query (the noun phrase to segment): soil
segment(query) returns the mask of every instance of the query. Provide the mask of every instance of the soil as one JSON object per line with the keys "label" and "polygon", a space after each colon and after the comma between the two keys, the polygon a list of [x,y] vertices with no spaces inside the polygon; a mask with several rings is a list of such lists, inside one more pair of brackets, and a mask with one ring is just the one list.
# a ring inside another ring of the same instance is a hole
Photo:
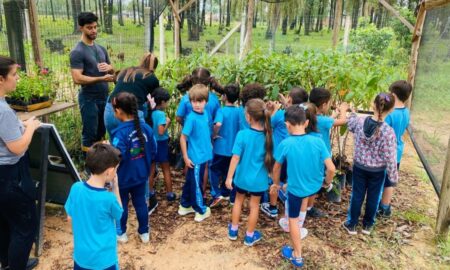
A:
{"label": "soil", "polygon": [[[338,204],[327,203],[322,197],[317,206],[327,213],[329,217],[318,219],[307,219],[305,226],[309,231],[309,235],[303,242],[303,254],[306,264],[306,269],[450,269],[450,254],[442,254],[434,241],[434,222],[437,212],[438,198],[425,174],[415,151],[408,138],[401,166],[400,181],[393,200],[393,215],[391,219],[378,221],[376,228],[371,236],[358,235],[351,237],[340,226],[346,217],[350,188],[344,190],[342,202]],[[182,217],[177,215],[177,204],[167,202],[164,198],[162,179],[157,186],[160,207],[151,216],[151,242],[146,245],[141,243],[136,232],[137,226],[134,211],[131,206],[128,231],[129,243],[119,245],[119,257],[121,269],[129,270],[154,269],[291,269],[291,265],[280,257],[280,248],[289,242],[289,236],[279,228],[277,220],[269,219],[261,213],[258,226],[263,235],[263,240],[253,247],[245,247],[242,242],[244,230],[240,230],[238,241],[228,241],[226,226],[230,219],[231,209],[228,205],[212,209],[212,217],[200,223],[193,222],[193,215]],[[43,252],[37,270],[51,269],[56,270],[73,269],[72,255],[73,245],[70,225],[67,221],[63,209],[58,206],[47,206]],[[183,180],[181,172],[173,171],[175,190],[180,191]],[[242,216],[241,228],[245,228],[247,209]]]}

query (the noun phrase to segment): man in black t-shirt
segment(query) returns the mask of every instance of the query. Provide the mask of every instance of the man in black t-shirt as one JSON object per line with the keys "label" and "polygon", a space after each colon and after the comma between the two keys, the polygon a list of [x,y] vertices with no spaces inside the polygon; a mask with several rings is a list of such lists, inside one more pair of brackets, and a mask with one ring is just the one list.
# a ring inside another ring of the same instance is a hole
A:
{"label": "man in black t-shirt", "polygon": [[106,100],[108,93],[108,82],[115,80],[113,75],[114,71],[111,65],[109,57],[105,48],[93,42],[97,36],[97,16],[90,12],[81,12],[78,17],[78,22],[79,28],[82,33],[81,39],[72,50],[70,54],[70,60],[71,74],[75,83],[81,85],[80,91],[78,97],[79,104],[83,127],[82,132],[82,149],[85,151],[96,142],[102,140],[105,134],[105,129],[103,117]]}

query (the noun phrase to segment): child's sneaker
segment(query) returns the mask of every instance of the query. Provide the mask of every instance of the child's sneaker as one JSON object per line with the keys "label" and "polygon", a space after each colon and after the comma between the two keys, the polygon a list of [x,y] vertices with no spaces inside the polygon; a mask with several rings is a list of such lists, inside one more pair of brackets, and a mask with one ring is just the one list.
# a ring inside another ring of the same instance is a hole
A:
{"label": "child's sneaker", "polygon": [[283,246],[281,252],[282,256],[286,259],[290,261],[295,267],[303,267],[304,264],[303,259],[302,257],[294,257],[293,253],[294,249],[292,247],[288,246]]}
{"label": "child's sneaker", "polygon": [[325,216],[325,214],[321,211],[318,209],[314,207],[311,208],[311,209],[307,211],[307,217],[316,218],[321,218]]}
{"label": "child's sneaker", "polygon": [[232,230],[232,224],[230,224],[232,223],[228,224],[228,237],[229,239],[235,241],[233,240],[237,240],[238,232],[238,230]]}
{"label": "child's sneaker", "polygon": [[181,204],[179,205],[178,214],[182,216],[187,215],[191,213],[195,213],[195,210],[191,207],[183,207]]}
{"label": "child's sneaker", "polygon": [[391,215],[392,213],[390,204],[388,207],[384,207],[380,205],[377,212],[377,216],[380,217],[385,218],[389,218]]}
{"label": "child's sneaker", "polygon": [[126,243],[128,242],[128,238],[126,233],[124,233],[120,235],[117,235],[117,241],[121,243]]}
{"label": "child's sneaker", "polygon": [[372,231],[373,227],[374,226],[363,225],[363,228],[361,232],[366,235],[370,235]]}
{"label": "child's sneaker", "polygon": [[175,201],[177,197],[176,198],[176,194],[172,192],[168,192],[166,195],[166,197],[169,202]]}
{"label": "child's sneaker", "polygon": [[267,215],[272,218],[276,218],[278,215],[278,210],[275,206],[275,208],[271,207],[270,203],[262,203],[260,209],[261,207],[261,211]]}
{"label": "child's sneaker", "polygon": [[281,188],[278,192],[278,197],[283,203],[284,205],[287,199],[287,193],[282,189]]}
{"label": "child's sneaker", "polygon": [[356,235],[357,233],[356,226],[350,226],[347,221],[345,221],[342,226],[343,226],[343,227],[348,233],[348,234],[352,235]]}
{"label": "child's sneaker", "polygon": [[156,195],[154,194],[155,195],[151,195],[149,199],[148,214],[149,216],[155,211],[159,204],[158,203],[157,198],[156,200]]}
{"label": "child's sneaker", "polygon": [[247,246],[253,246],[254,244],[262,239],[262,236],[260,232],[256,230],[255,230],[252,237],[251,237],[247,235],[245,236],[244,243]]}
{"label": "child's sneaker", "polygon": [[205,212],[204,214],[196,213],[195,216],[194,220],[197,222],[202,222],[202,221],[210,216],[211,212],[209,207],[207,207]]}
{"label": "child's sneaker", "polygon": [[284,232],[288,232],[290,231],[289,228],[289,222],[287,217],[284,217],[280,219],[279,222],[280,227],[282,228]]}
{"label": "child's sneaker", "polygon": [[140,240],[141,238],[142,243],[144,243],[144,244],[149,242],[149,233],[142,233],[144,234],[139,234]]}
{"label": "child's sneaker", "polygon": [[214,198],[210,204],[211,209],[212,208],[217,206],[221,204],[221,202],[225,199],[221,196],[217,196],[219,197]]}

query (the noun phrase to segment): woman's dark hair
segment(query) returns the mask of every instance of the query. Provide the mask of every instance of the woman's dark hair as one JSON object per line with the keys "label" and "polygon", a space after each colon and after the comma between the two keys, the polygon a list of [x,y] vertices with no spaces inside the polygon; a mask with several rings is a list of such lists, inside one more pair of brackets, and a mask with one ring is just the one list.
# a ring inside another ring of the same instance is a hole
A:
{"label": "woman's dark hair", "polygon": [[82,27],[87,24],[90,24],[98,21],[98,18],[94,13],[90,12],[81,12],[78,16],[78,25]]}
{"label": "woman's dark hair", "polygon": [[[390,93],[381,93],[376,96],[374,103],[375,109],[378,114],[378,118],[377,121],[380,122],[382,121],[382,114],[389,111],[394,107],[395,103],[395,97]],[[378,134],[380,125],[378,125],[376,129],[376,134]]]}
{"label": "woman's dark hair", "polygon": [[126,92],[121,92],[115,97],[114,97],[112,101],[112,105],[114,109],[121,109],[125,114],[133,116],[134,120],[135,129],[136,129],[142,151],[145,147],[145,143],[146,141],[141,128],[140,121],[138,114],[138,107],[137,98],[133,94]]}
{"label": "woman's dark hair", "polygon": [[308,101],[308,94],[305,89],[304,89],[300,87],[293,87],[290,91],[288,95],[292,99],[292,103],[293,105],[298,104],[300,104]]}
{"label": "woman's dark hair", "polygon": [[298,105],[293,105],[287,108],[285,112],[285,121],[288,122],[293,125],[299,125],[305,123],[306,119],[306,111],[305,113],[306,106],[301,106],[304,104],[296,104]]}
{"label": "woman's dark hair", "polygon": [[263,100],[266,95],[266,90],[264,86],[258,83],[252,83],[244,86],[244,87],[240,93],[240,98],[242,105],[242,106],[246,107],[246,104],[249,100],[254,99],[259,99]]}
{"label": "woman's dark hair", "polygon": [[391,84],[389,88],[389,91],[397,96],[400,101],[405,102],[407,101],[412,91],[412,87],[411,84],[404,80],[400,80]]}
{"label": "woman's dark hair", "polygon": [[150,73],[154,73],[154,72],[158,66],[158,59],[154,53],[149,52],[145,54],[144,55],[140,62],[139,67],[150,71]]}
{"label": "woman's dark hair", "polygon": [[312,102],[315,106],[319,108],[321,106],[326,103],[331,99],[331,95],[330,91],[324,88],[313,88],[310,93],[309,98],[310,102]]}
{"label": "woman's dark hair", "polygon": [[[152,96],[156,105],[157,106],[162,105],[160,104],[164,101],[166,102],[170,99],[170,95],[169,92],[165,88],[159,87],[153,91]],[[153,121],[151,115],[153,111],[154,110],[149,109],[149,114],[147,118],[150,125],[151,126],[153,126]]]}
{"label": "woman's dark hair", "polygon": [[238,84],[229,84],[224,87],[224,89],[223,94],[225,95],[228,102],[233,103],[237,101],[239,97],[239,95],[240,89]]}
{"label": "woman's dark hair", "polygon": [[274,163],[273,152],[272,130],[271,123],[271,113],[266,109],[266,105],[263,100],[259,99],[252,99],[247,102],[246,107],[246,112],[253,120],[261,123],[264,128],[265,138],[265,150],[266,154],[265,155],[264,162],[265,166],[269,173],[271,173],[273,168]]}
{"label": "woman's dark hair", "polygon": [[199,67],[201,68],[196,68],[192,73],[192,74],[185,77],[181,83],[176,86],[178,90],[184,93],[185,92],[189,90],[193,85],[198,84],[202,84],[208,87],[209,87],[218,93],[221,94],[223,93],[223,88],[217,80],[213,77],[212,78],[210,71],[207,69],[203,68]]}
{"label": "woman's dark hair", "polygon": [[90,147],[86,154],[86,160],[85,165],[90,172],[95,175],[99,175],[105,172],[107,169],[116,167],[119,163],[121,159],[121,154],[119,150],[108,144],[101,143],[97,143]]}
{"label": "woman's dark hair", "polygon": [[12,66],[17,64],[15,60],[9,57],[4,56],[0,56],[0,76],[6,78],[8,74],[11,70]]}
{"label": "woman's dark hair", "polygon": [[301,107],[305,110],[306,119],[309,120],[308,126],[306,128],[306,132],[309,133],[314,132],[318,132],[317,123],[317,107],[312,103],[306,102],[299,105]]}

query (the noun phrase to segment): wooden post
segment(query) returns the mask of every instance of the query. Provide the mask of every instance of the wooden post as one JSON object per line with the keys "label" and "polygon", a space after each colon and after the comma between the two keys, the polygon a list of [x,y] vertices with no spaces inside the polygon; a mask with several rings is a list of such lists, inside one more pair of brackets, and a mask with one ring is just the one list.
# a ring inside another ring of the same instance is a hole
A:
{"label": "wooden post", "polygon": [[181,22],[180,13],[188,9],[191,5],[195,3],[196,0],[191,0],[180,9],[179,6],[179,1],[181,0],[169,0],[169,4],[170,4],[172,8],[172,12],[174,16],[174,44],[175,46],[174,55],[176,59],[179,58],[180,54],[180,24]]}
{"label": "wooden post", "polygon": [[397,10],[384,0],[378,0],[381,5],[382,5],[390,12],[396,17],[409,29],[412,34],[414,30],[414,26],[411,23],[401,16],[399,12]]}
{"label": "wooden post", "polygon": [[245,35],[245,31],[246,15],[244,11],[242,14],[242,16],[240,29],[239,50],[239,57],[243,54],[244,46]]}
{"label": "wooden post", "polygon": [[444,240],[447,237],[450,223],[450,137],[449,139],[449,143],[447,147],[446,163],[444,168],[444,172],[443,176],[439,202],[438,213],[436,224],[436,232],[438,235],[438,237],[442,237]]}
{"label": "wooden post", "polygon": [[244,42],[244,48],[242,53],[240,56],[241,61],[250,50],[252,46],[252,38],[253,24],[254,12],[255,4],[255,0],[248,0],[247,13],[246,28],[246,32]]}
{"label": "wooden post", "polygon": [[232,35],[234,33],[240,28],[242,24],[240,22],[239,24],[235,26],[232,30],[230,30],[227,34],[219,43],[210,53],[209,55],[211,56],[215,54],[225,43]]}
{"label": "wooden post", "polygon": [[151,8],[149,7],[144,7],[144,11],[145,33],[145,51],[147,51],[151,52],[152,51],[151,44],[152,46],[151,41],[152,37],[151,36],[152,33],[151,32],[152,23],[150,18]]}
{"label": "wooden post", "polygon": [[28,5],[29,18],[31,34],[32,46],[34,58],[34,61],[38,67],[42,68],[43,66],[40,45],[40,34],[39,30],[38,17],[36,5],[36,1],[32,0],[29,0]]}
{"label": "wooden post", "polygon": [[166,63],[165,62],[165,34],[164,23],[163,25],[164,20],[163,13],[161,13],[161,15],[159,17],[159,27],[160,43],[160,47],[159,62],[162,64]]}
{"label": "wooden post", "polygon": [[333,27],[332,46],[334,50],[337,46],[339,38],[339,34],[341,22],[342,11],[343,5],[343,1],[341,0],[337,0],[336,3],[335,17]]}

